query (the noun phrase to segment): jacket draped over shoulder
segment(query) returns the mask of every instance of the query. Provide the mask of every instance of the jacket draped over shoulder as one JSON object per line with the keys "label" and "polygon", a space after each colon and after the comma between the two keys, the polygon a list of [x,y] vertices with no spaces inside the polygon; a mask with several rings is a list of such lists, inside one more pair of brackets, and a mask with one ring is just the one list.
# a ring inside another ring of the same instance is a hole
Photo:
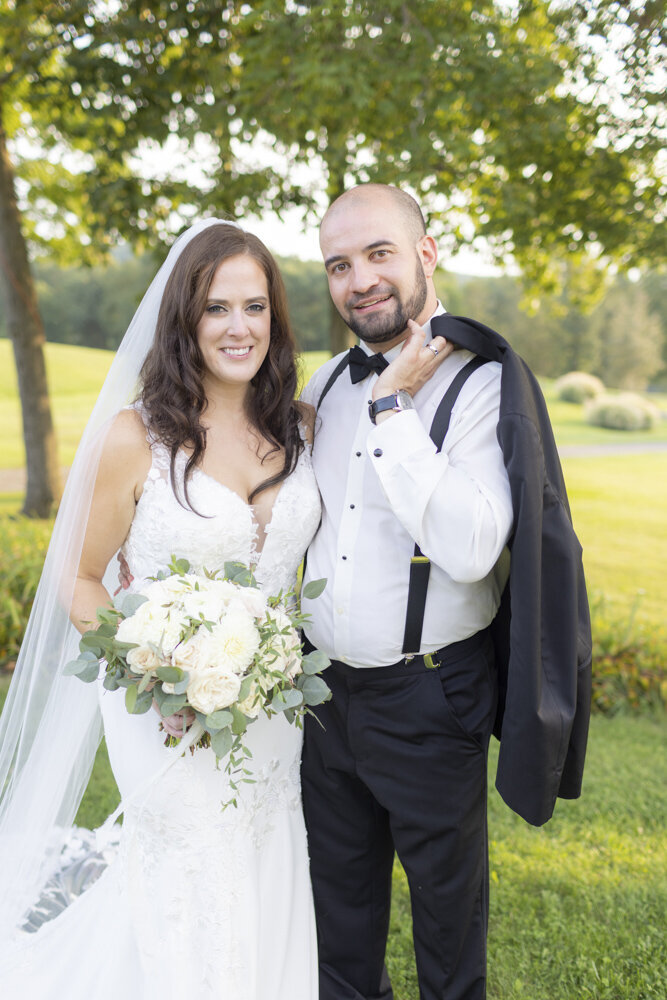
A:
{"label": "jacket draped over shoulder", "polygon": [[582,550],[573,528],[562,471],[544,398],[532,371],[499,334],[475,320],[445,314],[432,319],[432,332],[502,366],[500,412],[497,433],[510,483],[514,520],[513,532],[508,543],[511,555],[510,577],[493,627],[501,695],[495,733],[500,740],[496,787],[507,804],[532,825],[542,825],[551,817],[557,796],[574,799],[580,795],[591,702],[591,661],[592,645],[589,608],[582,564]]}

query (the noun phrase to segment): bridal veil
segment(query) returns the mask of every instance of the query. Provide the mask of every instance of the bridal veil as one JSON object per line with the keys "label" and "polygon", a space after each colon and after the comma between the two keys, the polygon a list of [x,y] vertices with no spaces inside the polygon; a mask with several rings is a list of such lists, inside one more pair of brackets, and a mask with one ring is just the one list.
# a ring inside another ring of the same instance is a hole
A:
{"label": "bridal veil", "polygon": [[[22,920],[55,867],[89,779],[102,731],[96,684],[83,684],[78,678],[64,675],[63,666],[77,655],[79,635],[70,622],[68,614],[100,455],[108,426],[118,411],[137,396],[139,372],[153,340],[160,303],[169,276],[185,245],[202,230],[224,220],[210,219],[196,223],[177,239],[145,295],[121,343],[87,425],[67,481],[42,574],[0,724],[0,944]],[[104,582],[111,593],[116,587],[117,566],[111,562]]]}

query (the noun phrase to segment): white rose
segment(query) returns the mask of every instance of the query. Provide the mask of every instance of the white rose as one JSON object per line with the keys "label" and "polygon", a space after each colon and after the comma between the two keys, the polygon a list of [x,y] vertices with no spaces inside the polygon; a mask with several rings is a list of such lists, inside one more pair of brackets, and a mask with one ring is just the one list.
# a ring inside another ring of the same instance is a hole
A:
{"label": "white rose", "polygon": [[187,690],[187,697],[193,708],[206,715],[229,706],[237,699],[240,690],[241,680],[235,673],[208,668],[195,672],[191,677]]}
{"label": "white rose", "polygon": [[132,616],[120,622],[117,632],[117,640],[124,642],[135,642],[141,644],[156,643],[158,642],[166,621],[166,612],[164,608],[147,601],[142,604]]}
{"label": "white rose", "polygon": [[213,627],[211,632],[207,634],[206,630],[202,630],[203,635],[202,642],[209,665],[222,667],[237,674],[243,673],[251,664],[260,644],[260,636],[252,617],[248,612],[240,608],[235,608],[227,613],[221,622]]}
{"label": "white rose", "polygon": [[162,580],[158,580],[151,583],[142,591],[151,602],[158,604],[172,603],[173,601],[182,600],[184,595],[190,588],[187,578],[176,575],[172,575]]}
{"label": "white rose", "polygon": [[148,673],[160,666],[162,662],[152,649],[146,645],[140,645],[130,650],[127,655],[127,661],[129,665],[135,673]]}
{"label": "white rose", "polygon": [[255,618],[260,619],[265,615],[267,608],[267,603],[265,595],[258,589],[254,587],[240,587],[232,603],[231,608],[239,605]]}
{"label": "white rose", "polygon": [[188,617],[182,610],[172,607],[169,611],[168,618],[162,624],[162,629],[158,638],[166,655],[169,655],[180,642],[183,634],[189,623]]}

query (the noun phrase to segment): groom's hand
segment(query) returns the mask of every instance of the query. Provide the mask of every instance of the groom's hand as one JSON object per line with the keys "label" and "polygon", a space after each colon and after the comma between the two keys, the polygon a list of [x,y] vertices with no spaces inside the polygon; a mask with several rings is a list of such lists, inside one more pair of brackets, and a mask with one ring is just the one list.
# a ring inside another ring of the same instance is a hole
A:
{"label": "groom's hand", "polygon": [[[412,398],[429,380],[439,366],[454,350],[454,345],[439,336],[432,339],[428,346],[424,346],[424,331],[414,320],[408,320],[409,334],[398,357],[382,372],[372,390],[372,396],[374,400],[390,395],[402,389],[407,391]],[[386,411],[388,417],[393,411]],[[384,414],[379,414],[378,421]]]}

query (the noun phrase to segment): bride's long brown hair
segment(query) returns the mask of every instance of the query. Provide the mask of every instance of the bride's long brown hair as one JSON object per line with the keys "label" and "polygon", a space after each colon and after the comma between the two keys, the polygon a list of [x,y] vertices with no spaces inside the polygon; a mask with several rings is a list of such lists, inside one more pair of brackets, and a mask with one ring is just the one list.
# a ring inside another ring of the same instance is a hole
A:
{"label": "bride's long brown hair", "polygon": [[159,311],[154,341],[141,369],[142,390],[140,397],[151,433],[171,450],[171,482],[175,484],[174,467],[179,449],[185,445],[191,450],[185,469],[184,488],[186,504],[191,507],[187,488],[188,478],[200,460],[206,446],[206,431],[201,422],[207,403],[203,384],[204,362],[197,340],[196,328],[204,312],[212,279],[219,265],[231,257],[248,254],[260,265],[267,278],[271,318],[268,354],[250,384],[246,400],[246,415],[260,437],[272,445],[264,458],[283,447],[286,459],[280,472],[261,482],[250,495],[249,502],[260,492],[282,481],[294,468],[304,444],[299,431],[300,412],[294,399],[297,386],[294,338],[289,321],[284,283],[272,255],[258,238],[230,224],[222,223],[207,228],[193,238],[180,255],[167,282]]}

